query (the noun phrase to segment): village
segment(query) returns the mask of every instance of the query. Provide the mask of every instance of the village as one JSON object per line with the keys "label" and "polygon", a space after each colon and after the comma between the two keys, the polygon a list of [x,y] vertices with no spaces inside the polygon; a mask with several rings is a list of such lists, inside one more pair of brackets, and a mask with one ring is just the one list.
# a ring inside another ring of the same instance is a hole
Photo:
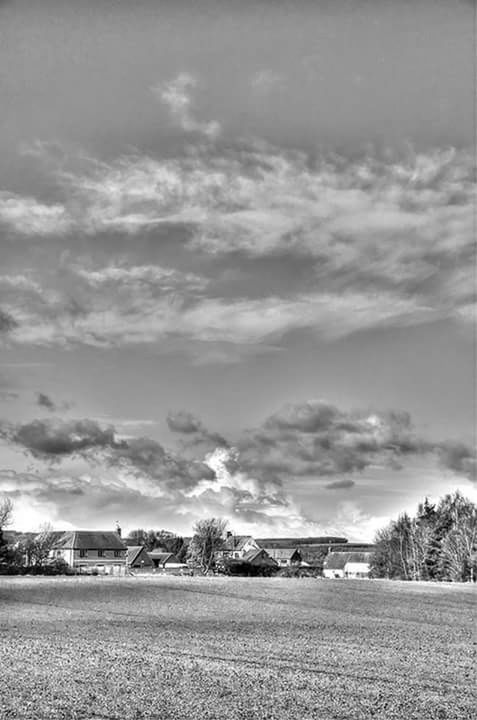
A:
{"label": "village", "polygon": [[211,547],[209,542],[209,561],[206,568],[189,557],[192,538],[182,538],[166,531],[158,532],[132,531],[125,538],[118,524],[116,529],[108,531],[82,530],[56,531],[49,529],[39,533],[20,534],[13,531],[4,533],[4,541],[9,549],[13,567],[31,570],[34,574],[53,573],[99,575],[137,575],[158,574],[177,575],[212,574],[247,576],[274,576],[365,579],[370,577],[370,562],[374,546],[368,543],[351,543],[345,538],[329,537],[277,538],[256,538],[250,535],[235,534],[229,530]]}

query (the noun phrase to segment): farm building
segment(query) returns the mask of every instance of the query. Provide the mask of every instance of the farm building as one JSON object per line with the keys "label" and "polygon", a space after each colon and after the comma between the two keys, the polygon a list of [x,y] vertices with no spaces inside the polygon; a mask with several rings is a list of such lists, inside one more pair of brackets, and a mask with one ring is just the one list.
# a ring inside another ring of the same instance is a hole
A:
{"label": "farm building", "polygon": [[259,550],[260,548],[258,544],[252,536],[235,535],[230,532],[228,532],[222,548],[217,553],[218,558],[227,558],[239,559],[244,558],[245,555],[252,550]]}
{"label": "farm building", "polygon": [[95,571],[107,574],[124,574],[126,567],[126,555],[127,551],[118,532],[98,531],[69,531],[62,534],[55,543],[50,554],[52,558],[64,560],[69,566],[82,572]]}
{"label": "farm building", "polygon": [[151,570],[154,566],[152,561],[144,546],[127,546],[127,567],[133,569],[144,569]]}
{"label": "farm building", "polygon": [[187,565],[179,561],[173,553],[155,550],[148,553],[149,557],[152,562],[153,566],[156,570],[175,572],[179,572],[186,569]]}
{"label": "farm building", "polygon": [[344,567],[344,574],[345,578],[361,579],[370,577],[370,562],[347,562]]}
{"label": "farm building", "polygon": [[278,563],[275,559],[271,558],[264,548],[256,548],[248,551],[241,558],[229,557],[223,558],[224,565],[223,570],[233,575],[241,575],[245,576],[256,575],[267,575],[278,569]]}
{"label": "farm building", "polygon": [[264,548],[268,555],[276,561],[278,565],[283,567],[300,565],[302,562],[302,557],[300,551],[296,548]]}
{"label": "farm building", "polygon": [[323,564],[323,576],[326,578],[365,577],[369,577],[369,566],[371,553],[363,552],[338,552],[332,551],[326,557]]}

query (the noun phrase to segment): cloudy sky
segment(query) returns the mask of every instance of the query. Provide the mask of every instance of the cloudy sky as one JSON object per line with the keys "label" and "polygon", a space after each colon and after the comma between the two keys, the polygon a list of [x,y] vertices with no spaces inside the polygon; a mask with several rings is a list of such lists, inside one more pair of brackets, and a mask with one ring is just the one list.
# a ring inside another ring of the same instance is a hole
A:
{"label": "cloudy sky", "polygon": [[475,250],[473,243],[473,3],[462,0],[322,0],[170,1],[144,0],[3,0],[0,4],[0,492],[13,498],[17,529],[35,529],[47,519],[57,528],[163,527],[188,534],[198,517],[223,515],[235,532],[274,535],[335,533],[370,541],[376,528],[427,495],[433,498],[457,488],[476,499],[474,374]]}

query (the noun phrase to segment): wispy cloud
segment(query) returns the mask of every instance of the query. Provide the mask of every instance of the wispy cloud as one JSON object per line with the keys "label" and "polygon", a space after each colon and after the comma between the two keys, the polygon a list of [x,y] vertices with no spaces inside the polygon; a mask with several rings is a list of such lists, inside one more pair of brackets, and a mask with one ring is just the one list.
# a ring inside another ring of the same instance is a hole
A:
{"label": "wispy cloud", "polygon": [[196,89],[198,85],[198,80],[196,76],[186,72],[182,72],[172,80],[152,88],[153,93],[160,98],[163,103],[167,106],[174,121],[178,124],[180,128],[186,132],[194,132],[204,135],[210,139],[214,139],[220,134],[221,130],[220,124],[216,121],[202,122],[195,119],[192,94]]}
{"label": "wispy cloud", "polygon": [[260,70],[253,74],[250,83],[252,90],[257,94],[266,96],[271,92],[281,89],[285,87],[284,79],[282,75],[270,69],[265,68]]}
{"label": "wispy cloud", "polygon": [[12,193],[0,192],[0,225],[22,235],[59,235],[68,231],[73,223],[72,219],[64,205],[58,203],[49,205],[40,202],[34,198],[17,195]]}
{"label": "wispy cloud", "polygon": [[474,320],[472,161],[469,153],[452,150],[396,157],[366,156],[352,161],[336,155],[314,161],[303,154],[279,151],[274,148],[245,145],[219,152],[204,148],[183,157],[162,161],[149,157],[124,157],[112,164],[84,161],[81,171],[61,171],[66,198],[63,210],[77,232],[89,235],[112,231],[135,235],[160,225],[182,230],[188,250],[234,264],[240,257],[250,263],[260,260],[266,273],[266,262],[280,257],[309,264],[309,279],[305,286],[251,298],[246,287],[224,298],[210,279],[159,266],[74,266],[69,269],[73,287],[57,285],[48,289],[30,276],[4,276],[0,288],[0,326],[15,342],[48,345],[82,343],[103,346],[156,342],[166,337],[183,338],[195,343],[210,343],[208,356],[230,358],[234,353],[220,351],[220,343],[238,347],[273,346],[291,330],[304,329],[334,337],[373,327],[414,325],[449,317],[470,327]]}

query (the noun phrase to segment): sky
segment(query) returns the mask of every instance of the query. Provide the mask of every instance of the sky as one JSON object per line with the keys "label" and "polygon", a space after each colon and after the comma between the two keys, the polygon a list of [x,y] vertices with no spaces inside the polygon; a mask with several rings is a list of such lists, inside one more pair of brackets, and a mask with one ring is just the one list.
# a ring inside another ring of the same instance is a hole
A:
{"label": "sky", "polygon": [[35,530],[47,521],[57,528],[163,528],[188,535],[199,518],[218,516],[227,519],[231,530],[260,537],[335,534],[364,542],[401,511],[413,511],[424,496],[433,499],[458,489],[476,501],[475,308],[476,275],[474,169],[474,3],[462,0],[213,1],[99,0],[4,0],[0,7],[0,493],[14,502],[14,528]]}

